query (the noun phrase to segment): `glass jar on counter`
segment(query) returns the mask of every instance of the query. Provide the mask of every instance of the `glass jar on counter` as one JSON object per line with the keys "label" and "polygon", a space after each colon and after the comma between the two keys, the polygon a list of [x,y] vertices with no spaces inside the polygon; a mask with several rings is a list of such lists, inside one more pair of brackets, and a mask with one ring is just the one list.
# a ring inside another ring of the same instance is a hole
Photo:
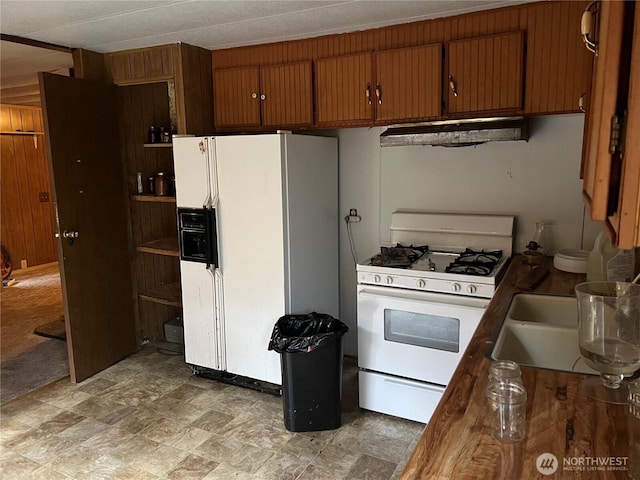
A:
{"label": "glass jar on counter", "polygon": [[167,176],[162,172],[158,172],[155,177],[154,181],[155,185],[155,194],[159,196],[165,196],[169,195],[169,180]]}
{"label": "glass jar on counter", "polygon": [[489,369],[488,384],[495,383],[516,383],[523,386],[519,364],[510,360],[497,360],[492,362]]}

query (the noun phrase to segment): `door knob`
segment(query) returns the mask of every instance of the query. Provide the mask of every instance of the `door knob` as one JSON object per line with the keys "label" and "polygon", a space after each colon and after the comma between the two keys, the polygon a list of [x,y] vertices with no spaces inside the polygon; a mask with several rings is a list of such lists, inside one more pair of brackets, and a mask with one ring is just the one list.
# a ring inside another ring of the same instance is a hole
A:
{"label": "door knob", "polygon": [[73,245],[75,238],[78,238],[79,234],[77,231],[72,231],[64,230],[62,234],[62,237],[67,239],[68,242],[70,246]]}

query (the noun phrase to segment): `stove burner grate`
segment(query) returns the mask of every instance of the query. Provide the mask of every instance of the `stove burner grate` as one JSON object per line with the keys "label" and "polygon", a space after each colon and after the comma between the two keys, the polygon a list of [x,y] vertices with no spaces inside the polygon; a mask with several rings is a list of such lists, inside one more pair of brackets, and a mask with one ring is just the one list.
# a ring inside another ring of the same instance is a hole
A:
{"label": "stove burner grate", "polygon": [[444,270],[448,273],[468,274],[471,275],[488,276],[502,257],[502,250],[477,251],[467,248]]}
{"label": "stove burner grate", "polygon": [[371,265],[399,268],[407,268],[426,253],[429,249],[427,245],[421,246],[406,245],[399,244],[394,247],[381,247],[381,253],[371,258]]}

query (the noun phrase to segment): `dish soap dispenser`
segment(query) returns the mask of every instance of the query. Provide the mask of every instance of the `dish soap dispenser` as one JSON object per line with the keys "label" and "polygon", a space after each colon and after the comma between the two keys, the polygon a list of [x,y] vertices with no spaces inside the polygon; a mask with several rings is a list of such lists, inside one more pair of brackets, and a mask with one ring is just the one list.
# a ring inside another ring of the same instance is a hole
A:
{"label": "dish soap dispenser", "polygon": [[593,249],[589,254],[587,266],[587,281],[614,281],[629,282],[633,279],[634,269],[634,251],[619,249],[612,245],[606,230],[602,230],[596,238]]}

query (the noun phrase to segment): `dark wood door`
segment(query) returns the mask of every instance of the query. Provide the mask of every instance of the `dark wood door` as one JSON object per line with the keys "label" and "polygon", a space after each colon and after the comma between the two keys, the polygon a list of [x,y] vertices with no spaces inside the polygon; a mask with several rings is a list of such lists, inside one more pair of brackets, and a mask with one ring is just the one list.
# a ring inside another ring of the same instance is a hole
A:
{"label": "dark wood door", "polygon": [[[133,293],[128,239],[126,191],[118,141],[118,124],[116,109],[116,87],[40,72],[40,88],[58,227],[60,235],[58,244],[71,378],[72,382],[80,382],[136,351]],[[77,238],[63,238],[64,232],[77,232]]]}

